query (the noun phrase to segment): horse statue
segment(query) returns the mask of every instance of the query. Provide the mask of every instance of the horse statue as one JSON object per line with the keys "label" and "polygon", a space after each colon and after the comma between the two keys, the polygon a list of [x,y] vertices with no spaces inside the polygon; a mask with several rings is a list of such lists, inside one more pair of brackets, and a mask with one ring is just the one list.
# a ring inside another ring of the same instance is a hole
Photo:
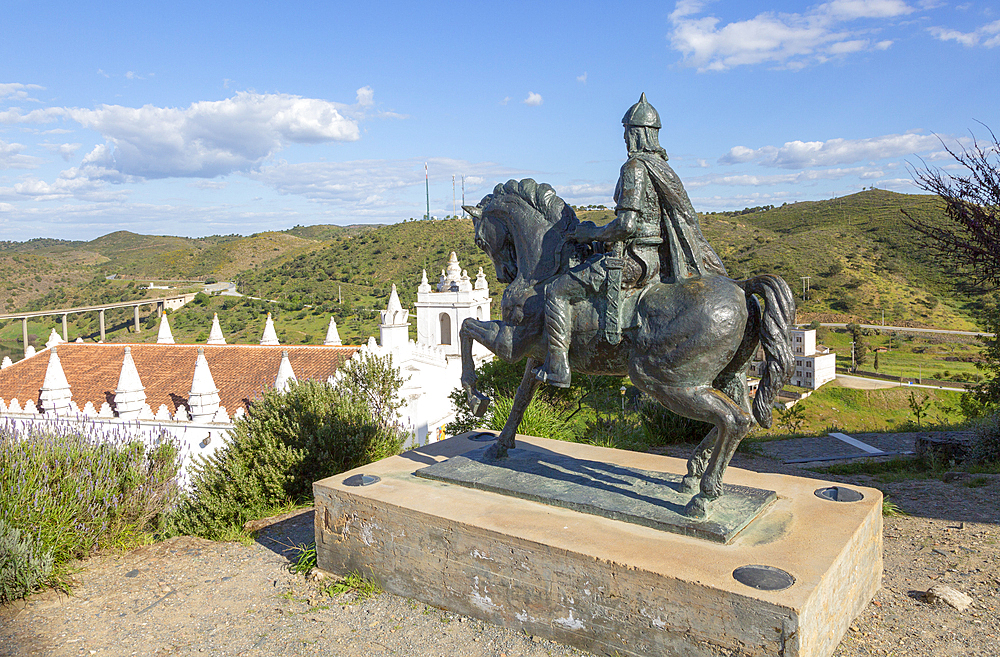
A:
{"label": "horse statue", "polygon": [[[621,340],[612,345],[600,328],[605,301],[598,296],[574,303],[569,359],[572,372],[630,377],[635,386],[674,413],[715,425],[688,460],[680,491],[694,495],[684,509],[687,517],[706,518],[711,502],[722,495],[722,476],[736,449],[755,421],[765,428],[771,425],[773,400],[794,366],[788,331],[794,316],[794,301],[788,285],[776,275],[761,275],[741,282],[712,273],[694,280],[675,283],[652,282],[639,289],[622,290]],[[516,362],[527,356],[527,365],[503,430],[485,458],[502,460],[515,445],[515,435],[526,408],[540,383],[534,371],[546,357],[543,314],[545,283],[586,259],[594,245],[570,243],[562,236],[580,224],[573,210],[549,186],[528,179],[500,184],[476,206],[462,206],[473,218],[476,244],[492,258],[498,279],[508,285],[502,296],[500,322],[467,318],[461,326],[462,385],[474,414],[482,416],[490,400],[476,389],[475,364],[472,355],[473,341],[479,342],[504,361]],[[764,348],[765,368],[756,394],[751,401],[747,385],[747,370],[759,344]],[[763,298],[762,309],[755,294]]]}

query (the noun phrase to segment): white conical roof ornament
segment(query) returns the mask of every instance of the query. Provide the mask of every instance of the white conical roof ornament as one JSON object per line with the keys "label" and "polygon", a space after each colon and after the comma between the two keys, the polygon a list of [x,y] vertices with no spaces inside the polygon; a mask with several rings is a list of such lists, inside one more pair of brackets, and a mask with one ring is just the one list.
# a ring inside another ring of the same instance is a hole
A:
{"label": "white conical roof ornament", "polygon": [[71,407],[71,390],[57,354],[57,346],[52,346],[43,384],[40,393],[40,404],[42,413],[54,413],[60,415],[68,414]]}
{"label": "white conical roof ornament", "polygon": [[479,267],[475,283],[474,285],[474,289],[479,290],[483,290],[488,289],[488,282],[485,275],[483,268]]}
{"label": "white conical roof ornament", "polygon": [[13,364],[13,362],[9,355],[8,355],[3,358],[2,364],[0,364],[0,369],[5,369]]}
{"label": "white conical roof ornament", "polygon": [[393,284],[391,290],[390,297],[385,311],[381,311],[382,319],[382,325],[391,326],[397,326],[406,323],[408,318],[408,311],[404,311],[400,302],[395,284]]}
{"label": "white conical roof ornament", "polygon": [[128,419],[137,419],[142,411],[146,401],[146,395],[136,366],[131,352],[131,348],[126,345],[118,384],[116,388],[114,400],[118,417]]}
{"label": "white conical roof ornament", "polygon": [[29,344],[25,350],[25,359],[33,357],[36,353],[36,350],[34,346]]}
{"label": "white conical roof ornament", "polygon": [[289,360],[288,351],[283,350],[274,386],[277,391],[283,393],[289,391],[290,383],[297,380]]}
{"label": "white conical roof ornament", "polygon": [[422,294],[431,292],[431,287],[428,280],[427,275],[426,268],[422,272],[422,276],[421,281],[418,287],[418,293]]}
{"label": "white conical roof ornament", "polygon": [[208,336],[207,344],[212,345],[225,345],[226,341],[223,335],[217,313],[215,313],[213,317],[213,321],[209,337]]}
{"label": "white conical roof ornament", "polygon": [[57,331],[53,328],[48,339],[46,343],[46,347],[50,348],[59,344],[63,343],[64,341]]}
{"label": "white conical roof ornament", "polygon": [[163,313],[158,331],[157,344],[175,344],[169,324],[167,315]]}
{"label": "white conical roof ornament", "polygon": [[203,347],[198,347],[198,351],[188,403],[191,419],[196,422],[207,422],[212,420],[219,409],[220,403],[219,391],[215,384],[205,356]]}
{"label": "white conical roof ornament", "polygon": [[331,315],[330,321],[324,342],[324,345],[331,346],[337,346],[342,345],[342,341],[339,335],[339,332],[334,317]]}
{"label": "white conical roof ornament", "polygon": [[270,312],[268,313],[264,330],[260,343],[261,345],[276,346],[280,344],[274,327],[274,323]]}

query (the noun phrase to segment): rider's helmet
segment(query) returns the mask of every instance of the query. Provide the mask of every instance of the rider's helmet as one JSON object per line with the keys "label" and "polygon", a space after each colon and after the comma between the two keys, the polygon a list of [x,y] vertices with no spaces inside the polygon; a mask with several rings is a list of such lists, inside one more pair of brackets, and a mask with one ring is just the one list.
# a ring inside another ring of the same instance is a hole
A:
{"label": "rider's helmet", "polygon": [[627,127],[650,127],[658,129],[662,127],[658,113],[652,105],[647,102],[644,92],[642,93],[638,102],[629,108],[622,120],[623,125]]}

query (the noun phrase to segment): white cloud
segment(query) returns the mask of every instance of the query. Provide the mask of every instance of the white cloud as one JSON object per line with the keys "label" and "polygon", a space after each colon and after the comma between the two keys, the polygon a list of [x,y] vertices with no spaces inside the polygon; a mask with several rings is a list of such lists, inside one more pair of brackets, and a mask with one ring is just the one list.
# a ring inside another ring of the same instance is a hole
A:
{"label": "white cloud", "polygon": [[47,143],[42,145],[50,152],[61,156],[64,160],[69,161],[74,157],[77,151],[81,148],[82,144],[78,143],[51,144]]}
{"label": "white cloud", "polygon": [[[280,162],[250,173],[249,177],[273,189],[281,194],[298,195],[314,201],[339,205],[350,205],[353,212],[363,215],[385,213],[385,209],[400,204],[403,190],[413,187],[423,188],[424,182],[424,160],[414,158],[403,160],[366,160],[342,162],[317,162],[295,163]],[[435,172],[447,172],[449,187],[451,172],[470,171],[465,177],[466,193],[473,194],[482,187],[484,179],[497,180],[525,173],[490,163],[474,163],[446,158],[427,159],[434,183]]]}
{"label": "white cloud", "polygon": [[[698,188],[711,185],[734,186],[757,186],[796,185],[821,180],[837,180],[853,176],[861,178],[871,178],[870,173],[874,170],[867,167],[853,167],[849,168],[823,169],[819,170],[812,169],[795,173],[759,175],[753,174],[743,174],[727,175],[715,174],[690,178],[684,182],[686,186],[692,188]],[[883,173],[878,171],[879,176]]]}
{"label": "white cloud", "polygon": [[10,143],[0,140],[0,169],[24,169],[35,168],[41,164],[42,160],[41,158],[23,154],[25,146],[17,143]]}
{"label": "white cloud", "polygon": [[252,169],[291,143],[307,144],[337,141],[354,141],[360,138],[358,123],[364,116],[365,109],[373,104],[374,93],[369,86],[357,90],[357,104],[350,105],[286,94],[264,94],[241,92],[225,100],[196,102],[186,108],[159,107],[151,105],[135,108],[104,104],[94,109],[52,107],[23,113],[18,108],[0,112],[0,124],[47,123],[67,118],[99,133],[107,140],[84,157],[82,171],[88,175],[115,181],[144,178],[191,177],[209,178]]}
{"label": "white cloud", "polygon": [[742,146],[733,147],[728,153],[719,159],[719,164],[735,164],[757,161],[764,166],[793,169],[821,166],[832,166],[864,161],[871,161],[891,157],[907,156],[941,147],[938,136],[908,133],[900,135],[888,135],[865,139],[835,139],[809,142],[797,141],[786,142],[782,147],[769,146],[753,149]]}
{"label": "white cloud", "polygon": [[186,177],[212,177],[253,168],[289,143],[316,143],[334,141],[354,141],[360,138],[357,121],[342,116],[343,105],[327,101],[283,94],[263,94],[241,92],[226,100],[197,102],[184,109],[159,107],[148,105],[138,108],[103,105],[94,110],[67,109],[65,114],[85,127],[99,131],[108,142],[97,147],[83,159],[86,167],[96,166],[126,176],[147,178]]}
{"label": "white cloud", "polygon": [[39,201],[64,200],[72,198],[85,201],[96,202],[122,201],[127,198],[127,193],[119,190],[112,190],[102,181],[93,179],[74,167],[62,172],[54,182],[50,183],[30,176],[10,187],[0,187],[0,198],[11,200],[23,200],[27,199]]}
{"label": "white cloud", "polygon": [[588,74],[589,73],[585,72],[581,75],[577,76],[577,81],[585,84],[587,82]]}
{"label": "white cloud", "polygon": [[509,96],[505,96],[500,102],[500,105],[507,105],[511,98]]}
{"label": "white cloud", "polygon": [[888,48],[892,42],[885,39],[873,44],[865,35],[872,30],[849,24],[861,20],[883,20],[906,15],[916,10],[901,0],[834,0],[816,6],[804,13],[785,13],[765,12],[747,20],[720,25],[720,19],[713,16],[700,16],[706,3],[696,0],[679,0],[670,16],[673,30],[670,36],[671,45],[683,54],[685,63],[697,67],[699,71],[719,71],[735,67],[770,62],[782,67],[795,69],[859,51]]}
{"label": "white cloud", "polygon": [[537,93],[533,92],[529,92],[528,97],[522,102],[527,105],[532,106],[539,106],[543,103],[543,99],[541,95]]}
{"label": "white cloud", "polygon": [[127,71],[124,75],[125,79],[134,80],[136,79],[144,81],[145,77],[132,71]]}
{"label": "white cloud", "polygon": [[361,107],[370,107],[374,102],[373,98],[374,96],[374,92],[370,85],[357,89],[356,96],[357,104]]}
{"label": "white cloud", "polygon": [[37,123],[50,123],[67,116],[67,109],[58,107],[51,107],[49,108],[33,110],[27,113],[22,113],[20,109],[12,109],[0,112],[0,124]]}
{"label": "white cloud", "polygon": [[28,91],[43,90],[44,87],[33,84],[9,83],[0,83],[0,98],[4,98],[11,97],[17,100],[25,100],[37,102],[37,100],[30,97]]}
{"label": "white cloud", "polygon": [[982,26],[972,32],[964,33],[956,30],[939,27],[933,27],[929,28],[930,33],[936,38],[943,41],[953,40],[967,47],[973,47],[979,45],[989,48],[1000,46],[1000,19]]}

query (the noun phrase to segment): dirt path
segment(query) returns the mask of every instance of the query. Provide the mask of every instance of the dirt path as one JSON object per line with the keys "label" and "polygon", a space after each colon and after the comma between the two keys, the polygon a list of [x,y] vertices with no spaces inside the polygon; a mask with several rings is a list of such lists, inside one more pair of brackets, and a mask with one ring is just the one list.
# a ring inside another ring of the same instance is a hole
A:
{"label": "dirt path", "polygon": [[[0,608],[0,656],[55,655],[331,655],[348,657],[365,655],[529,657],[583,655],[580,651],[385,593],[355,605],[346,599],[332,600],[319,595],[316,585],[288,572],[288,546],[312,541],[312,512],[307,511],[261,530],[257,542],[249,546],[184,537],[145,547],[122,556],[101,557],[85,561],[72,597],[52,592],[33,597],[29,602]],[[928,480],[879,485],[909,516],[885,519],[885,576],[882,589],[854,624],[835,655],[839,657],[878,655],[978,655],[996,657],[1000,652],[1000,475],[984,479]],[[922,591],[940,582],[973,596],[973,606],[965,612],[923,601]],[[733,466],[803,475],[807,473],[769,459],[739,455]],[[848,483],[871,485],[879,483],[864,477],[829,477]]]}

